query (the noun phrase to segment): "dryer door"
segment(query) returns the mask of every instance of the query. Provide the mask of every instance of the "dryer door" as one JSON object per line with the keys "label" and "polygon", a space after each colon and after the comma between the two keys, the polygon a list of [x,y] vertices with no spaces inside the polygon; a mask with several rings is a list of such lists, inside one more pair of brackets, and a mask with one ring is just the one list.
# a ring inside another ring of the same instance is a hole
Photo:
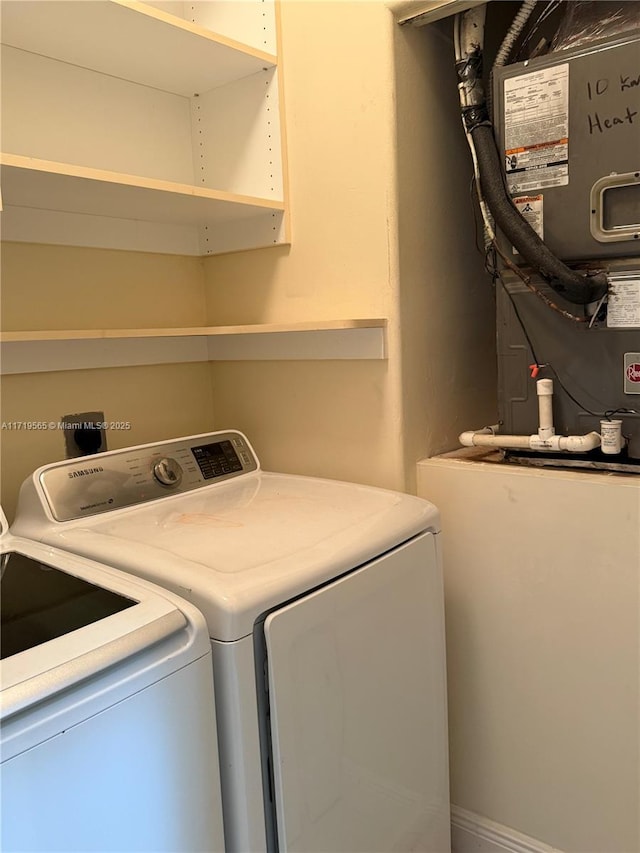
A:
{"label": "dryer door", "polygon": [[449,851],[449,815],[442,578],[433,534],[426,533],[321,589],[271,614],[265,622],[278,841],[279,850],[365,853],[420,850],[425,853]]}

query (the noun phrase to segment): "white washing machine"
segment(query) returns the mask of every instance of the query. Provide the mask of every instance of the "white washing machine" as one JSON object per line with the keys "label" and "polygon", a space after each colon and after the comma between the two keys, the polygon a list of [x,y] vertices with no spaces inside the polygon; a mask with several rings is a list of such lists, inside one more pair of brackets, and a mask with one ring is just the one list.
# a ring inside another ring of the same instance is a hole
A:
{"label": "white washing machine", "polygon": [[450,848],[443,597],[437,510],[426,501],[399,493],[335,481],[263,472],[248,439],[238,431],[225,431],[126,449],[44,466],[23,484],[14,531],[104,562],[153,581],[190,600],[206,616],[212,646],[227,853],[270,850],[339,853],[412,851],[446,853]]}
{"label": "white washing machine", "polygon": [[[3,853],[117,851],[150,851],[220,851],[224,850],[210,645],[204,619],[193,606],[147,583],[54,548],[13,537],[5,532],[0,537],[1,592],[0,733],[1,848]],[[6,521],[0,510],[0,527],[6,531]]]}

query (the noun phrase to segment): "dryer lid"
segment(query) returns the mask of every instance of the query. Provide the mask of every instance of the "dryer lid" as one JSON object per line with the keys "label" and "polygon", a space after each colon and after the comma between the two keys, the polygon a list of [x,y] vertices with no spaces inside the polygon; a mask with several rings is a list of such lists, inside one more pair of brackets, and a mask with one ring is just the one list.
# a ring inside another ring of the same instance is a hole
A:
{"label": "dryer lid", "polygon": [[425,531],[438,532],[439,520],[435,506],[419,498],[393,491],[331,480],[261,472],[223,485],[87,519],[41,527],[39,535],[45,541],[151,580],[190,600],[206,616],[212,638],[228,641],[250,634],[257,618],[268,610],[368,562]]}

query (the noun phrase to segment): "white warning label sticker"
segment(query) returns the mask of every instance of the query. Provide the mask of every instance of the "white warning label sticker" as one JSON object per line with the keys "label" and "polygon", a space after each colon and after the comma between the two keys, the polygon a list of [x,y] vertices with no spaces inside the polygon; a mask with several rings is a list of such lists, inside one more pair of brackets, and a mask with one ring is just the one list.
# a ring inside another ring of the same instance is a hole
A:
{"label": "white warning label sticker", "polygon": [[608,297],[607,318],[607,326],[611,328],[640,328],[640,276],[631,276],[618,279],[611,278],[611,291]]}
{"label": "white warning label sticker", "polygon": [[[543,194],[538,195],[522,196],[513,198],[513,202],[520,213],[538,235],[540,239],[544,239],[543,206]],[[518,250],[514,247],[512,247],[514,254],[518,254]]]}
{"label": "white warning label sticker", "polygon": [[569,140],[569,65],[565,64],[533,72],[504,80],[505,167],[508,187],[512,195],[540,188],[569,184],[568,150]]}

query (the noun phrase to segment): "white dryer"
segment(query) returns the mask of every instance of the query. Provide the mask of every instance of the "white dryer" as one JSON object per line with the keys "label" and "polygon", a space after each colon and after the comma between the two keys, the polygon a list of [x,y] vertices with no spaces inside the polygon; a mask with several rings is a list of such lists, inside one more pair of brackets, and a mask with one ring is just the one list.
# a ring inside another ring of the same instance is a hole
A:
{"label": "white dryer", "polygon": [[413,851],[444,853],[450,849],[443,597],[437,509],[422,499],[381,489],[314,478],[263,472],[248,439],[237,431],[226,431],[126,449],[44,466],[23,484],[14,531],[95,559],[153,581],[192,601],[207,619],[212,646],[227,853],[268,850],[337,853]]}
{"label": "white dryer", "polygon": [[[4,533],[0,536],[1,594],[0,729],[0,848],[5,853],[55,853],[192,851],[224,850],[210,645],[203,616],[191,605],[178,599],[171,593],[68,553]],[[6,530],[6,521],[0,510],[0,528]]]}

